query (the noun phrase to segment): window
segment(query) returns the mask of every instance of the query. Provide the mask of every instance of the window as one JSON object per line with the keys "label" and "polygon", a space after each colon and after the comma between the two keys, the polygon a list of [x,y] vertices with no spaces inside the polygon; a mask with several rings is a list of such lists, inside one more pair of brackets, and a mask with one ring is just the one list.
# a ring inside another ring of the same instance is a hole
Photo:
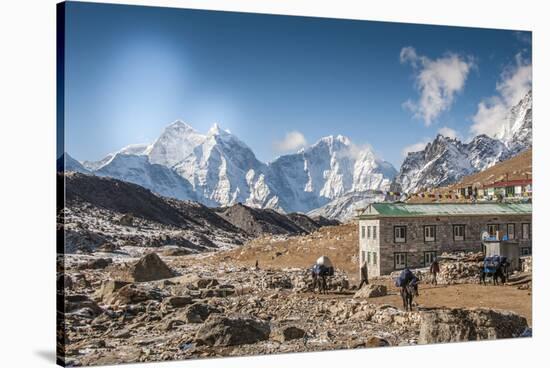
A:
{"label": "window", "polygon": [[377,226],[373,226],[373,231],[372,236],[373,234],[373,239],[376,240],[377,238]]}
{"label": "window", "polygon": [[531,224],[527,223],[523,223],[525,224],[522,224],[522,239],[527,240],[531,239]]}
{"label": "window", "polygon": [[427,225],[429,226],[424,226],[424,241],[427,242],[431,242],[435,241],[435,225]]}
{"label": "window", "polygon": [[531,247],[522,247],[521,246],[520,251],[521,256],[526,256],[531,255]]}
{"label": "window", "polygon": [[367,238],[370,239],[371,237],[371,226],[368,226],[367,229]]}
{"label": "window", "polygon": [[371,252],[368,252],[367,255],[368,264],[371,264]]}
{"label": "window", "polygon": [[397,269],[401,269],[405,268],[407,264],[407,260],[406,253],[394,253],[394,268]]}
{"label": "window", "polygon": [[436,256],[436,252],[434,251],[426,251],[428,252],[424,252],[424,265],[427,266],[431,265],[431,263],[435,260]]}
{"label": "window", "polygon": [[361,238],[363,238],[364,240],[365,236],[365,226],[362,226],[361,229]]}
{"label": "window", "polygon": [[463,241],[465,238],[465,226],[463,225],[453,225],[453,239],[456,241]]}
{"label": "window", "polygon": [[406,241],[406,226],[395,226],[394,229],[394,242],[397,243],[405,243]]}
{"label": "window", "polygon": [[509,240],[513,240],[515,237],[515,224],[507,224],[507,235]]}
{"label": "window", "polygon": [[361,266],[365,261],[365,251],[361,251]]}
{"label": "window", "polygon": [[372,255],[373,264],[376,265],[377,265],[377,252],[373,252]]}
{"label": "window", "polygon": [[506,197],[513,197],[515,193],[515,189],[514,186],[508,186],[510,187],[506,187],[505,190]]}
{"label": "window", "polygon": [[496,237],[499,230],[499,225],[497,224],[488,224],[487,227],[489,235],[489,236],[494,237]]}

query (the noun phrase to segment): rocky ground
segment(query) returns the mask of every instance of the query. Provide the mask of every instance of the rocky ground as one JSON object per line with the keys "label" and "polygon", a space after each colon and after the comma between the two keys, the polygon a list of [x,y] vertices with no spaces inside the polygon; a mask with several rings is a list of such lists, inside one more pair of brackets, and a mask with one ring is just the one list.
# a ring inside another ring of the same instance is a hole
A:
{"label": "rocky ground", "polygon": [[[513,337],[524,333],[531,319],[519,313],[500,311],[494,305],[489,309],[463,307],[450,309],[445,306],[432,307],[423,303],[421,298],[428,289],[421,285],[421,294],[414,312],[404,312],[400,307],[397,291],[386,278],[371,281],[376,285],[356,291],[345,272],[338,270],[329,283],[330,292],[322,295],[311,292],[308,288],[309,278],[307,269],[298,267],[287,268],[243,266],[239,261],[219,261],[222,252],[184,255],[175,254],[172,247],[140,247],[124,246],[116,252],[98,252],[91,254],[72,254],[60,259],[60,267],[65,266],[65,276],[58,279],[64,293],[65,328],[59,330],[59,337],[64,338],[66,363],[74,366],[185,359],[196,358],[388,346]],[[488,290],[500,289],[528,293],[511,286],[487,286]],[[470,286],[479,286],[463,284],[440,287],[440,289]],[[511,296],[520,299],[531,299],[524,294]]]}
{"label": "rocky ground", "polygon": [[[192,202],[169,200],[127,183],[75,174],[57,177],[66,181],[66,208],[58,212],[58,230],[66,253],[58,259],[59,324],[58,333],[58,352],[68,365],[77,366],[229,356],[404,345],[513,337],[530,334],[531,312],[531,261],[526,257],[524,272],[515,274],[507,286],[478,286],[476,274],[480,260],[477,254],[444,255],[441,260],[440,286],[433,287],[422,281],[414,312],[404,312],[398,292],[389,276],[371,280],[371,285],[357,291],[358,257],[357,251],[358,233],[356,224],[350,223],[341,225],[296,214],[281,218],[269,212],[257,212],[240,205],[216,211]],[[328,280],[329,292],[325,294],[312,293],[309,269],[320,255],[328,256],[337,270]],[[416,270],[423,281],[427,270]],[[254,226],[247,226],[248,221],[258,221]]]}

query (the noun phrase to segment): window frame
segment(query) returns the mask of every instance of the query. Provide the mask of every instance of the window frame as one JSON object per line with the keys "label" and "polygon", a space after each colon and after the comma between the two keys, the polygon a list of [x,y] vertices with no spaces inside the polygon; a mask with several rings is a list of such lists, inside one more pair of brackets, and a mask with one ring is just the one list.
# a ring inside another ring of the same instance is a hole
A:
{"label": "window frame", "polygon": [[[436,225],[424,225],[424,242],[436,242]],[[429,228],[433,228],[433,235],[431,240],[428,240],[426,234],[426,230]]]}
{"label": "window frame", "polygon": [[[394,252],[394,270],[401,270],[407,267],[408,260],[407,253],[408,252]],[[403,256],[404,258],[404,263],[403,267],[397,267],[397,257],[399,256]]]}
{"label": "window frame", "polygon": [[367,239],[371,239],[371,227],[369,224],[367,227]]}
{"label": "window frame", "polygon": [[[531,227],[531,223],[522,223],[522,235],[521,240],[531,240],[531,235],[532,231]],[[529,226],[528,227],[528,232],[527,237],[525,237],[524,232],[525,225]]]}
{"label": "window frame", "polygon": [[372,230],[372,237],[373,235],[372,239],[374,240],[377,240],[377,226],[375,225],[373,225]]}
{"label": "window frame", "polygon": [[373,265],[377,265],[377,252],[372,252],[372,263]]}
{"label": "window frame", "polygon": [[[406,243],[407,241],[407,226],[405,225],[394,225],[393,232],[393,237],[394,243],[401,244]],[[397,241],[396,232],[397,229],[401,229],[404,231],[403,236],[404,234],[403,238],[399,238],[399,239],[403,239],[403,241]]]}
{"label": "window frame", "polygon": [[[425,266],[429,266],[437,256],[437,251],[424,251],[423,258],[424,267]],[[433,255],[430,262],[426,262],[426,257],[428,254],[432,254]]]}
{"label": "window frame", "polygon": [[361,225],[361,238],[364,239],[365,239],[366,235],[366,227],[365,225]]}
{"label": "window frame", "polygon": [[[454,224],[452,225],[453,237],[453,241],[465,241],[466,239],[466,225],[464,224]],[[458,228],[462,228],[462,239],[457,239],[457,234],[456,236],[455,229]]]}
{"label": "window frame", "polygon": [[[492,236],[496,237],[498,232],[500,231],[500,224],[493,223],[489,223],[488,225],[487,223],[487,231],[489,234],[489,236],[494,237]],[[490,228],[493,228],[491,227],[496,227],[496,229],[493,236],[491,233]]]}
{"label": "window frame", "polygon": [[[515,225],[515,223],[507,223],[506,226],[506,235],[508,236],[508,240],[515,240],[516,236]],[[513,231],[512,233],[512,237],[510,237],[509,227],[512,226]]]}

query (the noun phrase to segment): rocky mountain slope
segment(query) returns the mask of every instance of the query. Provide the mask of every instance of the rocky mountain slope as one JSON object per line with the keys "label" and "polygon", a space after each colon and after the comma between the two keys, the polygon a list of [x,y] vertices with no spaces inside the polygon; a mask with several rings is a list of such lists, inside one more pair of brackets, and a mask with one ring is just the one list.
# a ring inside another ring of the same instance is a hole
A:
{"label": "rocky mountain slope", "polygon": [[246,206],[239,203],[229,207],[217,209],[217,213],[223,218],[252,236],[257,237],[265,234],[284,235],[290,235],[307,234],[317,230],[325,225],[303,214],[294,213],[287,215],[283,214],[271,209],[259,209]]}
{"label": "rocky mountain slope", "polygon": [[174,246],[191,251],[200,251],[237,246],[252,238],[266,234],[293,235],[308,233],[326,225],[323,221],[318,222],[304,215],[287,216],[270,209],[255,209],[238,204],[228,208],[213,209],[193,201],[184,201],[159,196],[140,186],[120,180],[75,172],[58,173],[58,180],[65,182],[65,207],[58,215],[58,226],[65,231],[65,251],[70,253],[78,251],[92,252],[99,248],[107,246],[117,248],[128,245],[143,247]]}
{"label": "rocky mountain slope", "polygon": [[409,153],[403,163],[391,186],[393,190],[414,193],[426,188],[430,188],[452,184],[464,177],[486,169],[501,161],[508,159],[530,148],[532,144],[532,95],[530,91],[517,105],[512,108],[501,131],[490,137],[483,135],[476,136],[468,143],[464,143],[459,140],[439,135],[421,151]]}

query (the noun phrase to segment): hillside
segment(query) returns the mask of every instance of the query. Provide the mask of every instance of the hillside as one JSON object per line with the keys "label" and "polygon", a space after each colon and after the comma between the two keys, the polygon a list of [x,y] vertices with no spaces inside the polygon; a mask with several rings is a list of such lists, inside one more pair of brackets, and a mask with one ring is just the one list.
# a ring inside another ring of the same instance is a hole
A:
{"label": "hillside", "polygon": [[470,186],[480,187],[484,185],[504,180],[512,180],[532,178],[532,148],[510,159],[501,162],[487,169],[465,177],[457,183],[451,185],[436,188],[426,191],[427,194],[442,195],[443,199],[414,196],[408,199],[408,202],[414,203],[439,202],[466,202],[470,200],[463,198],[445,198],[445,194],[452,192],[454,193],[457,189]]}
{"label": "hillside", "polygon": [[225,260],[229,260],[233,263],[247,267],[253,267],[257,259],[260,268],[264,269],[271,268],[275,269],[290,268],[310,268],[319,256],[325,255],[329,257],[336,268],[344,272],[352,279],[357,278],[358,256],[358,232],[356,223],[348,223],[342,225],[324,227],[313,233],[308,235],[292,237],[278,236],[266,236],[255,239],[238,248],[222,252],[213,253],[207,257],[208,262],[221,263]]}

